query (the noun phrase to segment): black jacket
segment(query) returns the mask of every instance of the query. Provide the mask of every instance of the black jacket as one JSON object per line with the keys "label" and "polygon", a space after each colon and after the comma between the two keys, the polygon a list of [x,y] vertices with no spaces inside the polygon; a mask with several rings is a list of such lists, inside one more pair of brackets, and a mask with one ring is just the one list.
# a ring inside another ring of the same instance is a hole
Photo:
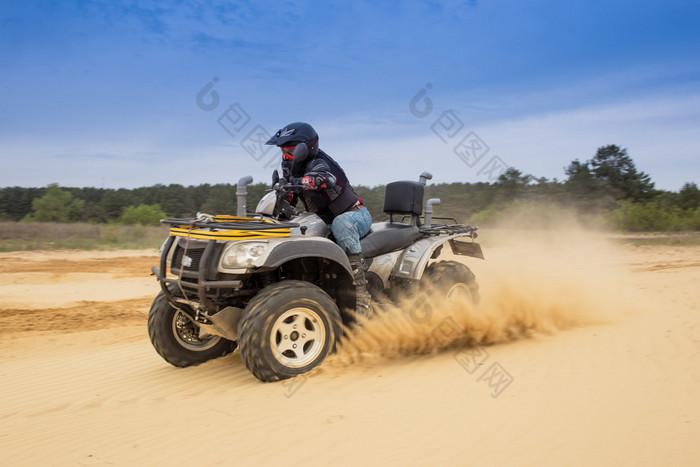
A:
{"label": "black jacket", "polygon": [[[307,211],[317,213],[325,222],[330,224],[335,217],[349,210],[358,202],[359,198],[350,184],[346,175],[340,166],[328,155],[320,149],[317,155],[307,163],[303,174],[299,174],[300,177],[309,177],[314,184],[297,195],[302,201]],[[295,205],[296,198],[293,202]]]}

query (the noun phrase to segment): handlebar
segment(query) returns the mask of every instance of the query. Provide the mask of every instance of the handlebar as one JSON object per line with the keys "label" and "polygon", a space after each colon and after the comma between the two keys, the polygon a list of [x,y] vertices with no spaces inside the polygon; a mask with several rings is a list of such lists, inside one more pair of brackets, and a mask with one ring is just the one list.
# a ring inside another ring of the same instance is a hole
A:
{"label": "handlebar", "polygon": [[[288,183],[280,183],[277,188],[278,190],[286,192],[296,192],[304,190],[309,190],[309,187],[302,185],[295,185]],[[281,179],[280,182],[282,181]]]}

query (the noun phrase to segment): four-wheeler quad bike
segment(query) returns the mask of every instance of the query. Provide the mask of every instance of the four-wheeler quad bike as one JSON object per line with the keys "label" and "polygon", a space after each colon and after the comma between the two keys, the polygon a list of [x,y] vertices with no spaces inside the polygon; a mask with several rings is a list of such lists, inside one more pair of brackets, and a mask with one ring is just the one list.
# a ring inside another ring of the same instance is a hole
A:
{"label": "four-wheeler quad bike", "polygon": [[[347,256],[332,239],[328,226],[315,214],[297,210],[288,203],[288,194],[302,188],[286,184],[274,171],[272,188],[260,201],[253,217],[200,215],[192,219],[166,219],[161,221],[171,226],[170,234],[160,249],[160,266],[152,269],[162,289],[153,302],[148,317],[149,336],[156,350],[167,362],[179,367],[195,365],[230,353],[238,346],[241,358],[248,370],[261,381],[276,381],[304,373],[319,365],[334,349],[342,334],[344,325],[351,325],[354,319],[355,291],[352,272]],[[425,183],[433,176],[424,172],[419,182],[399,181],[386,185],[384,210],[390,217],[390,221],[373,223],[369,234],[360,240],[366,260],[368,287],[373,297],[399,297],[429,284],[447,298],[458,295],[478,302],[478,287],[474,275],[467,266],[455,261],[437,261],[444,244],[449,244],[453,253],[483,259],[480,245],[474,242],[477,228],[459,224],[453,219],[432,217],[432,207],[439,199],[427,200],[425,217],[421,216]],[[294,159],[303,159],[303,147]]]}

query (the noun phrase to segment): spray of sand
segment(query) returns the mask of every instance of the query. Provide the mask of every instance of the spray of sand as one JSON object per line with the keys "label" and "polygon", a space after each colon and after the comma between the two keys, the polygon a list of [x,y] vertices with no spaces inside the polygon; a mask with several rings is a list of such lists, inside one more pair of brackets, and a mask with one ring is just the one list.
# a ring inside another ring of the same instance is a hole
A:
{"label": "spray of sand", "polygon": [[459,346],[490,345],[538,335],[550,335],[567,328],[610,321],[621,308],[631,307],[631,296],[622,284],[624,270],[616,260],[613,247],[598,234],[576,231],[521,232],[510,230],[502,230],[491,236],[484,248],[486,260],[451,256],[437,259],[458,260],[469,266],[476,275],[480,288],[481,299],[477,306],[465,300],[438,300],[434,294],[422,293],[398,304],[379,307],[376,316],[358,328],[347,330],[336,355],[327,362],[330,367],[363,361],[429,353]]}

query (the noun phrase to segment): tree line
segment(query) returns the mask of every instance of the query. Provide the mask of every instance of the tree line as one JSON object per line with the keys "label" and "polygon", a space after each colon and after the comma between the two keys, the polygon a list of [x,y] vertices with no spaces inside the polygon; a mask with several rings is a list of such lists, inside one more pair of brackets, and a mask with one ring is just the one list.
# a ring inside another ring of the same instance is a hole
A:
{"label": "tree line", "polygon": [[[686,182],[677,193],[655,189],[650,176],[638,170],[626,150],[615,145],[602,146],[591,159],[585,161],[573,160],[564,170],[565,180],[539,178],[510,167],[495,182],[431,184],[426,189],[425,198],[441,198],[441,204],[435,208],[435,216],[452,216],[460,222],[483,224],[508,221],[540,225],[551,222],[552,218],[563,213],[577,221],[603,223],[616,229],[632,231],[700,230],[700,191],[695,182]],[[80,188],[62,187],[55,184],[42,188],[0,187],[0,220],[142,224],[152,224],[165,217],[193,217],[197,212],[235,214],[237,207],[236,185],[228,184],[185,186],[174,184],[128,189]],[[356,190],[376,221],[388,218],[383,212],[384,185],[375,187],[356,186]],[[266,183],[248,185],[247,211],[253,212],[258,201],[269,187]]]}

